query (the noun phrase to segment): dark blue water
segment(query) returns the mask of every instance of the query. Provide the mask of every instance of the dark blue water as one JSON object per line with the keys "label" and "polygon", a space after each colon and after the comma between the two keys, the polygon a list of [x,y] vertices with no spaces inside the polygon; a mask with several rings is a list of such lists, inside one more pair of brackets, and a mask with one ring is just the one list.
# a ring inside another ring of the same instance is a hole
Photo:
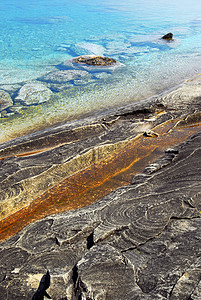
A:
{"label": "dark blue water", "polygon": [[[168,0],[130,0],[126,1],[114,0],[101,1],[38,0],[0,0],[0,88],[8,92],[12,98],[14,105],[22,106],[19,110],[14,110],[7,108],[1,114],[1,130],[2,140],[24,134],[31,129],[35,130],[53,125],[58,122],[70,120],[81,117],[85,114],[91,114],[95,111],[123,105],[131,102],[140,100],[161,92],[181,82],[187,78],[201,72],[201,5],[199,0]],[[120,68],[105,70],[85,70],[89,74],[84,77],[71,78],[60,86],[42,81],[53,93],[51,98],[47,101],[30,104],[21,103],[17,97],[20,88],[27,83],[41,82],[40,79],[48,73],[59,70],[62,62],[83,54],[94,54],[112,57],[122,64]],[[163,41],[159,37],[171,31],[174,35],[174,40],[169,42]]]}

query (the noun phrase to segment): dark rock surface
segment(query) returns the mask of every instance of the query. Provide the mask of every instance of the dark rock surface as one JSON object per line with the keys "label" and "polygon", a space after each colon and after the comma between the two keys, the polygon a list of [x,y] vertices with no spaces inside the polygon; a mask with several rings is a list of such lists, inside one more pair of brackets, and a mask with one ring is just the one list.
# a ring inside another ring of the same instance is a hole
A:
{"label": "dark rock surface", "polygon": [[[2,300],[8,292],[7,299],[30,299],[38,283],[38,279],[49,268],[52,278],[49,293],[53,299],[104,299],[190,299],[196,300],[201,296],[199,285],[201,278],[201,263],[200,259],[201,239],[201,223],[200,212],[201,208],[200,193],[200,178],[201,168],[199,162],[201,155],[201,133],[195,135],[175,149],[168,150],[164,156],[155,163],[160,166],[150,171],[150,166],[129,185],[118,189],[101,200],[85,208],[49,217],[28,226],[13,238],[0,244],[0,268],[1,272],[0,295]],[[164,168],[164,161],[169,161]],[[139,180],[140,176],[144,180]]]}
{"label": "dark rock surface", "polygon": [[39,286],[32,299],[33,300],[43,300],[45,295],[48,299],[51,299],[51,296],[45,291],[49,288],[50,284],[50,275],[48,270],[45,275],[42,276]]}
{"label": "dark rock surface", "polygon": [[[56,127],[50,130],[41,131],[32,135],[28,135],[0,145],[0,158],[7,158],[0,161],[0,207],[1,219],[6,216],[29,204],[41,194],[64,179],[100,161],[124,147],[131,141],[158,126],[168,126],[167,130],[172,130],[176,127],[198,122],[201,118],[199,111],[200,107],[200,103],[198,95],[201,91],[201,85],[187,84],[168,94],[140,103],[118,109],[105,114]],[[15,156],[38,150],[44,151],[31,156],[17,157]],[[160,134],[154,129],[153,131],[152,138],[160,138]],[[178,121],[172,122],[176,117]],[[165,123],[170,122],[170,125]]]}
{"label": "dark rock surface", "polygon": [[171,33],[169,33],[165,35],[161,38],[167,40],[172,40],[173,38],[173,34]]}
{"label": "dark rock surface", "polygon": [[[201,150],[201,133],[198,126],[201,120],[200,107],[201,86],[192,82],[179,87],[171,92],[138,104],[111,111],[104,115],[60,126],[11,141],[0,146],[0,152],[2,159],[0,163],[1,209],[5,214],[9,212],[8,202],[15,209],[20,202],[26,204],[33,200],[34,195],[61,181],[72,173],[102,159],[117,148],[124,147],[138,135],[151,131],[152,135],[142,137],[149,140],[159,139],[164,127],[168,133],[178,127],[178,133],[183,128],[190,126],[198,131],[187,140],[176,147],[168,148],[160,158],[146,167],[143,172],[133,178],[131,184],[117,189],[100,200],[84,208],[50,216],[29,225],[16,235],[5,241],[0,243],[0,299],[15,299],[26,300],[31,299],[37,289],[42,276],[49,270],[51,275],[50,287],[48,292],[54,300],[66,299],[70,300],[91,299],[97,300],[178,299],[188,299],[197,300],[201,298],[201,220],[200,216],[201,206],[201,168],[200,164]],[[47,147],[49,144],[52,148],[47,151],[24,157],[17,157],[18,154]],[[75,164],[71,163],[76,158]]]}

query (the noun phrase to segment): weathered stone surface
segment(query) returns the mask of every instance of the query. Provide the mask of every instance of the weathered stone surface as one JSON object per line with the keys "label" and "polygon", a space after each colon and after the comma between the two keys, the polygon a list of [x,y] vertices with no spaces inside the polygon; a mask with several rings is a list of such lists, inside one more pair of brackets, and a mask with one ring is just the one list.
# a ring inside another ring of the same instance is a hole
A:
{"label": "weathered stone surface", "polygon": [[[10,212],[9,202],[14,212],[20,203],[26,205],[38,195],[73,174],[104,159],[124,147],[124,159],[130,142],[135,141],[137,136],[142,136],[142,143],[155,141],[154,152],[158,141],[165,134],[169,138],[171,132],[175,132],[174,138],[177,142],[183,128],[196,128],[198,132],[176,147],[166,148],[164,155],[148,165],[142,172],[133,178],[131,184],[117,189],[100,200],[86,207],[50,216],[29,225],[13,237],[0,243],[0,299],[17,299],[26,300],[31,299],[38,287],[41,277],[48,269],[52,278],[48,292],[54,300],[65,299],[71,300],[82,299],[106,300],[161,299],[189,299],[196,300],[201,298],[201,264],[200,260],[201,238],[201,220],[200,216],[201,206],[201,175],[200,159],[201,155],[200,108],[200,86],[193,83],[180,87],[176,90],[149,101],[114,110],[103,115],[60,126],[17,139],[1,145],[0,152],[1,156],[0,167],[1,211],[6,214]],[[142,135],[150,130],[158,134],[152,138]],[[30,150],[43,150],[43,152],[28,156]],[[143,148],[139,144],[139,153]],[[47,144],[51,148],[46,150]],[[15,155],[26,155],[21,157]]]}
{"label": "weathered stone surface", "polygon": [[[129,142],[135,142],[136,137],[155,128],[153,136],[156,141],[162,137],[158,125],[160,125],[162,130],[163,126],[167,126],[166,132],[172,131],[176,128],[184,124],[180,121],[170,122],[174,117],[183,120],[185,126],[193,122],[198,123],[201,117],[194,111],[199,111],[200,103],[198,95],[200,94],[200,85],[187,85],[159,98],[154,98],[149,101],[140,103],[111,111],[107,114],[75,122],[71,124],[67,124],[48,130],[41,131],[32,135],[25,136],[0,145],[0,158],[7,158],[0,161],[0,187],[1,191],[0,198],[0,211],[1,219],[6,216],[29,204],[39,196],[68,177],[91,166],[116,153],[121,149],[126,147]],[[26,156],[31,152],[37,152],[34,156]],[[21,157],[16,157],[16,155],[25,155]],[[139,154],[132,159],[135,160]],[[139,151],[143,151],[141,147]],[[192,90],[194,94],[192,97]]]}
{"label": "weathered stone surface", "polygon": [[9,93],[3,90],[0,90],[0,111],[1,111],[13,105],[13,103],[12,98],[11,98]]}
{"label": "weathered stone surface", "polygon": [[48,101],[50,98],[52,94],[52,91],[44,85],[40,83],[27,83],[19,90],[18,95],[15,99],[15,101],[21,102],[26,105],[37,104]]}
{"label": "weathered stone surface", "polygon": [[34,223],[23,229],[15,240],[11,239],[0,244],[0,266],[2,274],[2,280],[0,284],[0,294],[4,295],[9,286],[8,300],[15,299],[30,299],[36,290],[42,274],[48,269],[51,275],[51,284],[48,292],[53,299],[116,299],[200,299],[199,284],[201,277],[200,250],[201,246],[201,224],[200,211],[201,207],[200,180],[201,167],[198,162],[201,156],[201,132],[174,149],[168,149],[164,156],[153,164],[156,168],[148,166],[142,174],[143,180],[137,181],[133,180],[133,184],[119,189],[88,207],[52,216]]}

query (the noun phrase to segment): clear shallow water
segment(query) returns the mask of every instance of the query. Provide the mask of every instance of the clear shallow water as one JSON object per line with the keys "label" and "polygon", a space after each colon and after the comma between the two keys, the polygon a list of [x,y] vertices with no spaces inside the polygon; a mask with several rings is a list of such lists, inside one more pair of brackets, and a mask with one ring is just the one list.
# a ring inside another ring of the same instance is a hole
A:
{"label": "clear shallow water", "polygon": [[[114,69],[93,71],[87,69],[88,76],[68,80],[59,86],[47,81],[41,82],[53,91],[51,100],[35,105],[22,105],[22,109],[15,111],[7,107],[2,114],[0,140],[4,140],[46,127],[51,125],[80,117],[85,114],[91,114],[95,111],[117,106],[121,106],[131,102],[140,100],[161,92],[181,82],[185,79],[201,71],[201,5],[199,0],[188,1],[184,0],[129,0],[125,1],[115,0],[100,1],[80,0],[73,1],[67,0],[19,0],[0,0],[0,88],[10,93],[14,105],[20,104],[16,97],[21,86],[28,82],[37,82],[49,72],[61,70],[59,65],[64,61],[76,56],[86,54],[96,54],[111,57],[122,63],[122,67]],[[161,41],[160,37],[169,32],[173,32],[175,40],[171,42]]]}

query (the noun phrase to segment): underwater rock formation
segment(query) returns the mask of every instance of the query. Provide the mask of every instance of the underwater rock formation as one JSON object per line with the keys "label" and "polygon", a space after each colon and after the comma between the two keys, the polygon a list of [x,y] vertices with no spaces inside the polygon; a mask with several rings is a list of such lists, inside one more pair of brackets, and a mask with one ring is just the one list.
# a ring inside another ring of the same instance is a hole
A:
{"label": "underwater rock formation", "polygon": [[44,85],[40,83],[27,83],[21,87],[16,98],[15,97],[15,101],[20,102],[26,105],[38,104],[49,100],[52,94],[52,91]]}
{"label": "underwater rock formation", "polygon": [[0,90],[0,111],[1,111],[13,105],[13,103],[12,98],[11,98],[9,93],[3,90]]}
{"label": "underwater rock formation", "polygon": [[84,79],[82,78],[88,79],[92,76],[86,71],[82,70],[61,70],[59,71],[54,71],[49,73],[41,78],[40,80],[48,82],[57,83],[61,84],[67,82],[77,79]]}

